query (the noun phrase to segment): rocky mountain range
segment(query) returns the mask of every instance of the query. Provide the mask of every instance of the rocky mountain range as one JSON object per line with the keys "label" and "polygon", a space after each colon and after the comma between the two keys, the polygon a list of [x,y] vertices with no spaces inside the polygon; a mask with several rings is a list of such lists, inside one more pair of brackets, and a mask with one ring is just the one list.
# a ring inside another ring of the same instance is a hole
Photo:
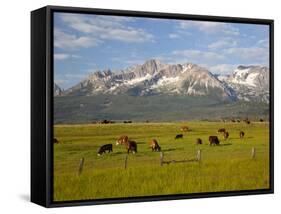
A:
{"label": "rocky mountain range", "polygon": [[224,100],[228,100],[235,101],[239,100],[261,102],[269,103],[269,68],[260,66],[238,66],[231,75],[225,76],[219,76],[213,74],[205,68],[199,66],[191,63],[179,64],[166,64],[156,60],[152,59],[141,65],[137,65],[117,72],[112,72],[111,70],[97,71],[91,74],[87,78],[76,85],[64,91],[56,84],[54,86],[54,96],[89,96],[105,94],[110,95],[126,94],[132,96],[172,95],[179,95],[197,97],[215,97]]}

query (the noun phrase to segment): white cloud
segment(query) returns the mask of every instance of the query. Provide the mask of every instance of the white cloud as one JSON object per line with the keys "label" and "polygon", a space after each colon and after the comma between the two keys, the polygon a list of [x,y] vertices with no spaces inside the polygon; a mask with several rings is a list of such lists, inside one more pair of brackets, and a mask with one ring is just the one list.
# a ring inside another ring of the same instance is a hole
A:
{"label": "white cloud", "polygon": [[208,67],[208,68],[211,72],[215,74],[219,74],[224,75],[231,74],[235,68],[237,68],[238,65],[234,64],[219,64],[217,65],[216,65]]}
{"label": "white cloud", "polygon": [[61,53],[55,53],[54,55],[54,59],[57,60],[65,60],[71,58],[77,58],[75,59],[81,58],[81,56],[73,54]]}
{"label": "white cloud", "polygon": [[224,60],[225,58],[224,56],[214,52],[206,51],[194,50],[191,49],[187,50],[177,50],[172,52],[173,55],[179,57],[187,59],[184,61],[187,61],[195,63],[213,63],[215,62]]}
{"label": "white cloud", "polygon": [[75,49],[83,47],[85,48],[88,47],[97,46],[101,41],[95,38],[90,37],[86,36],[80,36],[80,37],[73,34],[69,34],[57,28],[55,28],[54,31],[54,46],[63,49]]}
{"label": "white cloud", "polygon": [[85,74],[73,74],[69,73],[71,74],[66,74],[63,76],[67,79],[84,79],[88,76]]}
{"label": "white cloud", "polygon": [[64,60],[68,58],[69,58],[70,55],[68,54],[60,53],[56,53],[58,54],[54,54],[54,59],[57,60]]}
{"label": "white cloud", "polygon": [[257,44],[258,46],[262,47],[269,48],[269,39],[262,39],[258,41]]}
{"label": "white cloud", "polygon": [[244,60],[255,61],[259,61],[262,63],[263,63],[267,60],[268,60],[269,55],[269,51],[268,48],[254,47],[246,47],[248,48],[240,47],[236,47],[234,48],[225,49],[224,52],[224,53],[230,56],[236,57],[241,59]]}
{"label": "white cloud", "polygon": [[228,47],[233,47],[237,46],[237,41],[231,38],[227,37],[228,38],[221,38],[218,40],[208,45],[208,48],[211,49],[220,49]]}
{"label": "white cloud", "polygon": [[179,34],[171,33],[167,36],[171,39],[175,39],[180,38],[180,35]]}
{"label": "white cloud", "polygon": [[218,22],[204,21],[181,21],[179,25],[180,28],[182,29],[186,29],[195,28],[204,33],[209,34],[222,34],[235,36],[240,35],[239,29],[232,26],[231,24]]}
{"label": "white cloud", "polygon": [[87,73],[82,74],[80,73],[65,73],[63,74],[59,74],[55,75],[55,76],[54,80],[56,84],[58,84],[61,88],[66,89],[75,85],[86,78],[89,74]]}
{"label": "white cloud", "polygon": [[60,16],[62,21],[69,25],[68,26],[77,31],[84,34],[93,39],[98,41],[109,40],[116,40],[129,43],[139,43],[144,42],[153,41],[153,35],[147,32],[144,29],[131,27],[124,23],[135,21],[133,18],[109,16],[82,15],[78,14],[62,14]]}

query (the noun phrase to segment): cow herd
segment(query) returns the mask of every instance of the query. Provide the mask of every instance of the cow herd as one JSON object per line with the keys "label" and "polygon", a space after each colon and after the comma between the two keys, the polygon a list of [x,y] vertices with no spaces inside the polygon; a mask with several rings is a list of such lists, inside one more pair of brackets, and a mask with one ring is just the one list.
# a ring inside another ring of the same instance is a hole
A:
{"label": "cow herd", "polygon": [[[116,146],[120,145],[124,146],[125,149],[128,154],[131,152],[132,154],[137,153],[137,143],[129,138],[127,135],[124,135],[119,137],[116,141]],[[97,153],[99,156],[107,152],[109,152],[107,153],[113,152],[113,145],[111,144],[104,144],[98,149]],[[157,152],[161,151],[161,147],[156,139],[152,139],[149,143],[148,142],[149,146],[153,152]],[[220,144],[220,142],[218,136],[212,135],[214,136],[209,136],[208,141],[209,139],[209,145],[212,146],[216,146]],[[226,141],[229,137],[229,133],[225,128],[221,128],[217,130],[218,134],[222,134],[224,138]],[[176,140],[181,139],[183,138],[183,134],[176,134],[174,138]],[[201,138],[197,138],[196,140],[196,144],[198,145],[203,144],[203,142]],[[186,132],[191,130],[186,126],[180,128],[181,131]],[[245,134],[243,131],[240,131],[239,134],[240,139],[244,138]],[[58,139],[54,138],[53,139],[53,143],[55,144],[59,144],[59,143]]]}
{"label": "cow herd", "polygon": [[[132,152],[133,153],[137,153],[137,143],[134,141],[130,140],[128,136],[124,135],[119,137],[116,141],[116,145],[123,145],[128,153]],[[160,147],[158,142],[156,139],[152,139],[149,143],[149,148],[153,151],[157,152],[161,151],[161,147]],[[106,144],[102,146],[101,146],[98,151],[98,155],[101,155],[107,151],[112,153],[112,144]],[[209,136],[209,145],[212,146],[216,146],[220,144],[220,142],[218,136]],[[225,128],[221,128],[217,130],[219,134],[223,134],[224,139],[227,140],[229,137],[229,133]],[[203,142],[201,138],[197,138],[196,140],[196,144],[198,145],[203,144]],[[177,134],[174,139],[177,140],[177,139],[181,139],[183,138],[183,134]],[[245,133],[241,130],[239,133],[240,140],[244,137]],[[186,131],[191,130],[186,127],[181,127],[180,131]]]}

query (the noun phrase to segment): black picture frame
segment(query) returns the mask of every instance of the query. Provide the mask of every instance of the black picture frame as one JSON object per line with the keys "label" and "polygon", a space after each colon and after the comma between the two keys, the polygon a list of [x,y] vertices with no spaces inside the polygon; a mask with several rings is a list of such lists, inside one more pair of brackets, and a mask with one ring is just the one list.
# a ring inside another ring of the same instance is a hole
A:
{"label": "black picture frame", "polygon": [[[85,205],[108,204],[117,203],[138,202],[198,198],[236,196],[243,195],[266,194],[274,192],[274,21],[267,19],[256,19],[232,17],[209,16],[151,12],[99,9],[71,7],[53,6],[47,6],[31,12],[31,201],[45,207],[55,207]],[[175,19],[183,19],[203,21],[211,21],[233,23],[246,23],[268,25],[270,28],[270,67],[270,112],[269,116],[270,128],[270,162],[270,174],[269,189],[265,189],[241,191],[234,191],[199,193],[174,195],[166,195],[139,197],[123,198],[108,199],[55,202],[53,200],[53,144],[51,141],[53,134],[53,123],[52,119],[53,111],[53,86],[54,82],[53,67],[53,12],[58,12],[108,15],[141,17]]]}

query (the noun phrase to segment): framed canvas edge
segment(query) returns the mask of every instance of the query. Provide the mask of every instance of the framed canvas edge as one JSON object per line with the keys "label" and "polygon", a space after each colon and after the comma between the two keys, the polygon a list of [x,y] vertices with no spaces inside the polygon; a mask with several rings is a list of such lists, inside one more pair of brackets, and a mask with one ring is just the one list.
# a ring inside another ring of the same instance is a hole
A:
{"label": "framed canvas edge", "polygon": [[[47,135],[46,140],[46,176],[46,207],[57,207],[76,206],[89,205],[112,204],[121,203],[144,202],[170,200],[205,198],[239,196],[249,195],[270,194],[274,194],[274,20],[270,19],[258,19],[234,17],[211,16],[205,15],[195,15],[172,13],[122,10],[105,9],[95,8],[70,7],[60,6],[52,6],[51,5],[44,7],[47,11],[46,16],[46,46],[46,96],[46,131]],[[50,143],[53,135],[53,123],[52,121],[53,111],[53,42],[52,34],[53,30],[53,12],[60,12],[83,13],[106,15],[128,16],[157,18],[180,19],[189,19],[201,21],[208,21],[229,22],[233,23],[237,22],[242,23],[269,25],[270,51],[270,131],[270,147],[269,151],[270,159],[270,186],[268,189],[248,190],[200,193],[173,195],[148,196],[124,198],[102,199],[97,199],[73,201],[53,201],[53,144]]]}

